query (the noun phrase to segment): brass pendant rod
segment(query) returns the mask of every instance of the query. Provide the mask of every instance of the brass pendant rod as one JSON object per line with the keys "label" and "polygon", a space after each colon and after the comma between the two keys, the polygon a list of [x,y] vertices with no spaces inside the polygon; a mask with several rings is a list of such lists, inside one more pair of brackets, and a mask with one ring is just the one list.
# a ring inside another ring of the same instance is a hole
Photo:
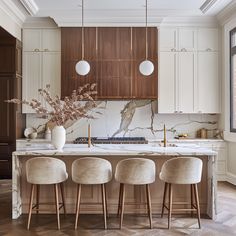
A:
{"label": "brass pendant rod", "polygon": [[82,48],[82,60],[84,60],[84,0],[82,0],[82,43],[81,48],[82,46],[81,50]]}
{"label": "brass pendant rod", "polygon": [[145,18],[146,22],[146,30],[145,34],[146,46],[146,61],[148,58],[148,40],[147,27],[147,0],[146,1],[146,14]]}

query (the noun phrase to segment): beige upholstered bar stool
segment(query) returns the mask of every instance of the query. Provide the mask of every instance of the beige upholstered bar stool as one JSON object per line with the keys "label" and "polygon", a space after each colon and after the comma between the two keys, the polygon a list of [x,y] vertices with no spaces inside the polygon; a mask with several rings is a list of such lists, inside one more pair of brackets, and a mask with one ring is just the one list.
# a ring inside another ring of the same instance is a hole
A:
{"label": "beige upholstered bar stool", "polygon": [[118,207],[118,216],[120,213],[120,229],[122,228],[124,208],[125,190],[125,184],[136,185],[146,185],[147,204],[150,226],[151,229],[152,227],[152,214],[151,201],[149,184],[153,183],[155,180],[155,175],[156,169],[155,164],[152,160],[143,158],[129,158],[131,159],[126,159],[119,162],[118,163],[116,167],[115,174],[115,179],[120,183],[120,187]]}
{"label": "beige upholstered bar stool", "polygon": [[[168,211],[168,228],[170,228],[172,211],[172,200],[173,196],[172,185],[175,184],[190,184],[191,194],[191,209],[177,209],[174,211],[189,211],[193,212],[194,211],[197,213],[199,228],[201,227],[200,222],[200,210],[198,192],[197,183],[201,182],[202,170],[202,160],[198,158],[192,157],[180,157],[174,158],[169,160],[164,163],[161,169],[160,177],[161,181],[162,179],[165,183],[163,199],[162,210],[161,216],[163,217],[165,207]],[[169,187],[169,199],[168,208],[165,203],[166,193]],[[193,194],[195,199],[195,205],[193,202]]]}
{"label": "beige upholstered bar stool", "polygon": [[80,205],[81,191],[82,185],[101,185],[102,201],[103,208],[104,222],[104,228],[107,229],[107,219],[106,221],[107,213],[107,202],[106,189],[105,184],[109,182],[112,178],[112,167],[110,162],[106,160],[101,158],[91,157],[85,157],[74,161],[72,164],[72,180],[76,183],[78,184],[77,196],[76,211],[75,229],[77,229],[79,213]]}
{"label": "beige upholstered bar stool", "polygon": [[[66,214],[63,183],[68,177],[65,164],[63,161],[55,158],[47,157],[36,157],[31,159],[26,162],[26,174],[27,180],[31,185],[31,190],[29,208],[28,222],[27,229],[29,229],[30,225],[32,210],[36,210],[37,214],[39,211],[39,201],[40,189],[40,185],[54,185],[55,197],[56,207],[57,221],[58,229],[60,229],[60,221],[59,212],[62,207],[64,208],[64,213]],[[59,199],[58,186],[60,186],[61,193],[62,199],[62,203],[59,203]],[[34,191],[36,188],[36,205],[33,204],[34,196]]]}

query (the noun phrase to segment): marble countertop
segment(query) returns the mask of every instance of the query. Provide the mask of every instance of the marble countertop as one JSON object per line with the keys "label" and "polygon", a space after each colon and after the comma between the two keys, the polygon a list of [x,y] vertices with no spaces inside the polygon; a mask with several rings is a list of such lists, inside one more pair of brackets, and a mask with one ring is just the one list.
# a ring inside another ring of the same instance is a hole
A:
{"label": "marble countertop", "polygon": [[43,147],[30,147],[32,146],[20,148],[12,154],[15,155],[34,155],[62,156],[66,155],[71,156],[81,155],[82,156],[86,155],[88,156],[92,156],[96,155],[97,156],[101,155],[102,156],[106,155],[110,156],[125,155],[130,156],[134,155],[152,156],[198,156],[213,156],[218,153],[208,148],[198,147],[200,146],[192,144],[190,145],[183,145],[183,144],[175,146],[162,147],[157,144],[153,143],[154,144],[97,144],[92,146],[88,148],[87,144],[66,144],[62,151],[55,150],[51,144],[48,144]]}

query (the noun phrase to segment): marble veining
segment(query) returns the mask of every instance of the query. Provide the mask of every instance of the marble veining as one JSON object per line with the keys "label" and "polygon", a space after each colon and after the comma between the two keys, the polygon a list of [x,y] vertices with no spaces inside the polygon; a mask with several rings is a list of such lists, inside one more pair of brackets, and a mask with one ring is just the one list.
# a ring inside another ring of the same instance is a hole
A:
{"label": "marble veining", "polygon": [[[97,108],[93,112],[97,119],[91,120],[81,119],[75,122],[68,122],[65,126],[67,134],[67,141],[72,141],[78,137],[87,136],[87,127],[89,122],[92,127],[92,136],[103,137],[121,137],[123,136],[128,137],[141,136],[150,139],[155,139],[162,138],[163,134],[163,125],[166,124],[167,132],[167,139],[173,139],[175,135],[182,133],[187,133],[191,139],[196,137],[196,131],[201,128],[206,128],[210,137],[213,137],[214,133],[218,128],[218,115],[200,114],[157,114],[157,102],[149,100],[133,100],[131,101],[100,101]],[[47,119],[43,119],[34,114],[27,114],[27,127],[33,127],[37,129],[39,136],[43,137],[44,132]]]}

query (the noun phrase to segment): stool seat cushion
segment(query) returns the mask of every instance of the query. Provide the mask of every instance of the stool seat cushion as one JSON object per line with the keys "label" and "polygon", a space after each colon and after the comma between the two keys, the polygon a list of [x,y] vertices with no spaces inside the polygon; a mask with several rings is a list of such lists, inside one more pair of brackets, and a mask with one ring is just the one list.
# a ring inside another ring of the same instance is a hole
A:
{"label": "stool seat cushion", "polygon": [[176,184],[193,184],[198,183],[201,181],[202,171],[202,160],[198,158],[194,157],[178,157],[166,161],[163,165],[161,169],[160,176],[159,174],[160,179],[167,183]]}
{"label": "stool seat cushion", "polygon": [[66,166],[64,162],[63,161],[56,158],[48,157],[36,157],[29,159],[26,163],[26,174],[27,180],[29,183],[36,184],[55,184],[63,182],[68,178],[68,175],[66,171]]}
{"label": "stool seat cushion", "polygon": [[155,181],[155,177],[156,169],[154,161],[144,158],[130,158],[121,161],[117,164],[115,173],[115,177],[116,181],[120,182],[120,183],[136,185],[140,185],[153,183]]}
{"label": "stool seat cushion", "polygon": [[109,182],[112,178],[112,167],[110,162],[106,160],[101,158],[91,157],[84,157],[86,158],[82,158],[75,160],[72,164],[72,180],[77,183],[80,184],[103,184]]}

